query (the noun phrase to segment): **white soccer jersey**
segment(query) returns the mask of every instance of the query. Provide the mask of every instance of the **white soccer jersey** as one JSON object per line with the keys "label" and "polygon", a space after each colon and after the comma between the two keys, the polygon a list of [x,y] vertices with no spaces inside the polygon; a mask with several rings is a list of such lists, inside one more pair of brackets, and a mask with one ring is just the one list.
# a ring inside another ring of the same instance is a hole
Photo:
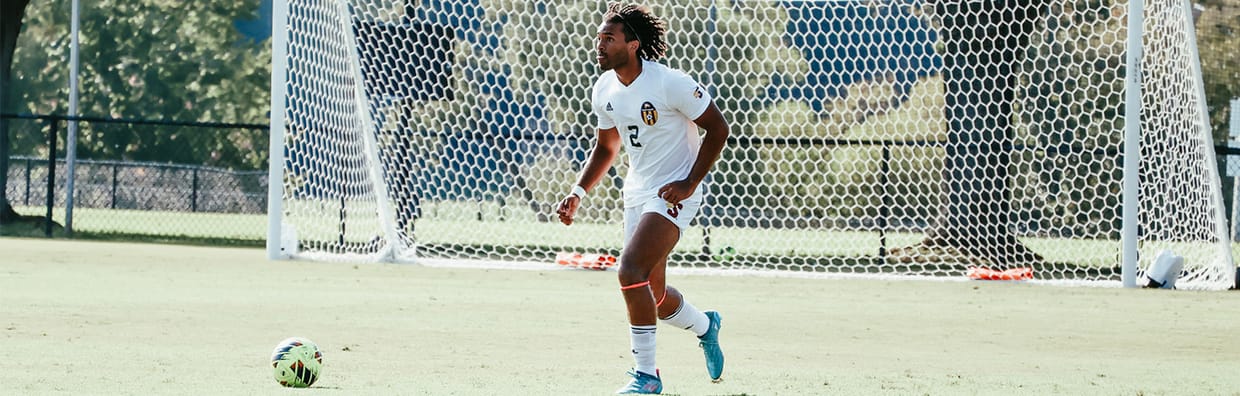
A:
{"label": "white soccer jersey", "polygon": [[[656,195],[659,188],[668,183],[687,178],[699,152],[700,140],[697,126],[691,122],[702,115],[712,101],[709,93],[690,77],[684,73],[655,62],[642,60],[642,71],[629,86],[621,84],[613,69],[603,73],[594,84],[592,103],[599,130],[617,128],[628,158],[629,168],[624,181],[623,197],[626,207],[635,206]],[[705,187],[700,184],[693,198],[700,198]]]}

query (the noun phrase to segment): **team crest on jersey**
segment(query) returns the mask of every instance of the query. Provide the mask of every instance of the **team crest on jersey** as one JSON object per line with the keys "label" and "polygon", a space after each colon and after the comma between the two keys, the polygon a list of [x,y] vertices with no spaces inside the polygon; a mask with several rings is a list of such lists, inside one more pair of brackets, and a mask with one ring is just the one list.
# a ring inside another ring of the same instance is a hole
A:
{"label": "team crest on jersey", "polygon": [[651,102],[644,102],[641,106],[641,118],[644,123],[649,126],[653,126],[658,120],[658,113],[657,111]]}
{"label": "team crest on jersey", "polygon": [[702,89],[699,85],[698,87],[696,87],[693,93],[694,97],[699,99],[703,97]]}

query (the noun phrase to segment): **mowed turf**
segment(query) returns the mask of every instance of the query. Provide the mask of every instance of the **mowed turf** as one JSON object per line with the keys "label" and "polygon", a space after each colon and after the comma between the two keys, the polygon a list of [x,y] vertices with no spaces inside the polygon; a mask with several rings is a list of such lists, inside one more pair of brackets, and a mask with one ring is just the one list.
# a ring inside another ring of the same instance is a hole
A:
{"label": "mowed turf", "polygon": [[[614,273],[549,269],[540,271],[429,268],[415,265],[267,261],[262,250],[8,238],[0,242],[0,394],[254,394],[603,395],[621,386],[631,365],[626,317]],[[1062,287],[1004,283],[804,279],[673,274],[672,281],[699,307],[723,312],[721,341],[728,358],[722,384],[709,382],[694,337],[682,330],[660,325],[658,358],[667,393],[687,395],[930,394],[1066,394],[1071,395],[1240,394],[1240,293]],[[272,347],[289,336],[304,336],[318,343],[324,351],[323,377],[309,390],[288,390],[273,382],[269,360]]]}

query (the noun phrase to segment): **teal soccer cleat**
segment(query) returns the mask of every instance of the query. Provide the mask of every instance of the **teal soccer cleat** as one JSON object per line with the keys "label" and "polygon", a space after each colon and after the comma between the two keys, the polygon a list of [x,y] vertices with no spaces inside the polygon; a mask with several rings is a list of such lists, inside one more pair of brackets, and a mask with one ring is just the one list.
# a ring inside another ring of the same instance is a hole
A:
{"label": "teal soccer cleat", "polygon": [[721,318],[718,312],[714,311],[707,311],[703,313],[710,319],[710,324],[707,332],[699,337],[699,345],[703,350],[705,358],[707,370],[709,375],[714,382],[720,382],[724,364],[724,356],[719,344],[718,337],[721,326]]}
{"label": "teal soccer cleat", "polygon": [[626,373],[634,378],[628,384],[615,392],[618,394],[661,394],[662,390],[662,386],[661,379],[657,376],[632,370]]}

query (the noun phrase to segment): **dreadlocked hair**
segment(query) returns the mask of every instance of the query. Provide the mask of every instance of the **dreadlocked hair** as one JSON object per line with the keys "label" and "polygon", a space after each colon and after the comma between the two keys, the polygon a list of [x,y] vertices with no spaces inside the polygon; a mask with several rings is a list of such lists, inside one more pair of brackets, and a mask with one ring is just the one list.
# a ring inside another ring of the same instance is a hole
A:
{"label": "dreadlocked hair", "polygon": [[644,6],[634,4],[614,3],[609,3],[604,18],[609,23],[623,23],[626,41],[638,40],[640,44],[636,54],[642,59],[654,61],[664,56],[668,47],[667,43],[664,39],[664,34],[666,30],[666,25],[663,20],[654,15],[650,9]]}

